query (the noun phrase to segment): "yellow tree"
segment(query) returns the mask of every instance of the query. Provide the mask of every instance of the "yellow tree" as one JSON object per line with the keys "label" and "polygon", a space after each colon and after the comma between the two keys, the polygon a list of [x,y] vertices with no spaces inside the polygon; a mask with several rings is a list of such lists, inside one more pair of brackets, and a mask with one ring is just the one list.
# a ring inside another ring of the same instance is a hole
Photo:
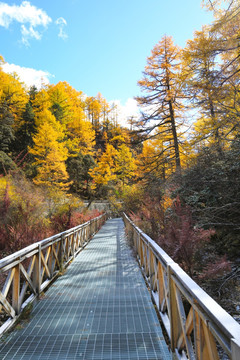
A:
{"label": "yellow tree", "polygon": [[55,119],[62,125],[62,131],[64,131],[66,139],[66,145],[71,155],[75,156],[80,152],[84,154],[92,153],[95,143],[95,134],[91,124],[86,118],[84,111],[84,104],[82,92],[77,91],[66,82],[60,82],[55,85],[51,85],[37,93],[33,102],[33,108],[36,115],[36,123],[38,125],[45,121],[45,118],[48,118],[50,112],[54,115]]}
{"label": "yellow tree", "polygon": [[115,174],[116,162],[117,151],[112,145],[108,144],[107,144],[105,152],[101,155],[97,164],[97,166],[89,171],[94,183],[93,188],[96,188],[97,186],[106,185],[115,180],[116,180],[116,172]]}
{"label": "yellow tree", "polygon": [[[164,180],[170,175],[174,172],[175,166],[175,159],[174,148],[172,142],[171,134],[167,135],[167,130],[163,137],[162,134],[158,134],[154,137],[145,141],[143,145],[142,151],[138,157],[138,169],[140,177],[146,180],[148,179],[150,180],[154,178]],[[181,157],[180,147],[179,145],[179,151]]]}
{"label": "yellow tree", "polygon": [[95,142],[95,132],[92,125],[85,115],[84,109],[85,105],[82,92],[77,91],[71,87],[68,83],[65,82],[60,84],[65,94],[66,104],[67,102],[68,116],[66,134],[68,138],[67,144],[69,152],[72,156],[76,156],[80,152],[84,155],[89,154],[93,154],[94,150]]}
{"label": "yellow tree", "polygon": [[65,162],[68,156],[68,151],[64,144],[63,140],[64,134],[59,123],[56,121],[54,116],[49,112],[47,117],[45,117],[45,122],[43,122],[39,125],[37,133],[33,138],[34,146],[28,150],[34,156],[35,160],[34,164],[37,170],[37,174],[33,181],[38,185],[43,185],[49,187],[57,188],[61,190],[66,190],[69,185]]}
{"label": "yellow tree", "polygon": [[165,35],[155,46],[152,51],[152,55],[147,58],[147,64],[143,73],[143,78],[138,83],[145,95],[136,97],[136,99],[142,111],[142,116],[141,120],[138,124],[143,132],[148,136],[154,132],[159,134],[163,137],[166,136],[171,138],[168,145],[174,149],[175,167],[177,172],[181,172],[181,167],[179,147],[179,135],[177,131],[179,116],[179,111],[182,107],[181,98],[182,100],[182,93],[181,84],[179,80],[181,66],[180,65],[180,49],[174,45],[172,38]]}
{"label": "yellow tree", "polygon": [[72,156],[76,156],[80,151],[83,155],[90,154],[94,154],[95,136],[95,131],[94,131],[91,123],[85,119],[85,116],[82,110],[81,112],[76,113],[76,115],[72,117],[70,122],[69,122],[67,130],[67,134],[68,138],[67,145],[69,152]]}
{"label": "yellow tree", "polygon": [[44,88],[39,91],[35,93],[33,99],[31,100],[32,106],[35,116],[36,119],[35,122],[37,126],[41,124],[44,120],[43,114],[45,111],[49,111],[50,105],[51,104],[50,102],[49,95],[46,89],[45,90]]}
{"label": "yellow tree", "polygon": [[87,97],[85,101],[86,107],[86,111],[88,119],[90,120],[95,131],[97,132],[100,130],[100,126],[101,108],[101,104],[99,100],[97,98],[93,97]]}
{"label": "yellow tree", "polygon": [[183,63],[187,78],[185,89],[193,105],[198,111],[198,118],[195,124],[195,141],[207,145],[210,143],[215,143],[220,154],[222,150],[222,144],[221,135],[224,127],[225,119],[221,114],[221,107],[220,105],[224,98],[226,89],[220,86],[220,80],[218,74],[220,68],[217,59],[218,53],[216,49],[219,44],[219,42],[216,36],[209,32],[209,27],[203,27],[202,31],[196,31],[193,40],[189,40],[186,47],[183,52]]}
{"label": "yellow tree", "polygon": [[17,75],[13,73],[12,75],[5,73],[2,69],[1,65],[4,61],[0,56],[0,107],[2,106],[6,108],[9,113],[13,116],[14,121],[13,126],[14,130],[18,129],[21,117],[26,105],[28,101],[28,95],[24,86],[19,80]]}
{"label": "yellow tree", "polygon": [[126,184],[130,179],[134,177],[136,169],[136,165],[135,160],[132,153],[129,148],[126,144],[123,144],[119,146],[116,156],[116,167],[115,171],[117,175],[117,178],[122,181],[123,184]]}
{"label": "yellow tree", "polygon": [[204,0],[203,3],[206,7],[214,13],[215,20],[209,28],[209,37],[217,39],[211,45],[217,55],[218,68],[214,75],[215,82],[218,82],[218,86],[221,92],[222,96],[217,96],[219,111],[217,118],[217,123],[219,127],[219,136],[223,145],[228,147],[232,140],[239,132],[239,117],[240,113],[239,102],[239,84],[240,72],[239,49],[240,23],[240,15],[239,11],[240,1],[224,0],[223,1],[217,0]]}
{"label": "yellow tree", "polygon": [[[171,135],[169,138],[159,135],[151,139],[146,140],[143,144],[143,148],[141,153],[137,156],[138,174],[139,177],[145,180],[157,179],[166,180],[174,171],[175,166],[174,149],[170,146],[171,142]],[[184,169],[192,158],[192,148],[186,138],[185,141],[179,144],[179,148],[181,164]]]}
{"label": "yellow tree", "polygon": [[47,92],[48,92],[49,99],[50,103],[50,109],[55,118],[62,123],[66,124],[70,121],[71,117],[71,110],[72,105],[71,100],[68,95],[66,91],[66,86],[69,84],[62,82],[60,82],[55,85],[50,85]]}

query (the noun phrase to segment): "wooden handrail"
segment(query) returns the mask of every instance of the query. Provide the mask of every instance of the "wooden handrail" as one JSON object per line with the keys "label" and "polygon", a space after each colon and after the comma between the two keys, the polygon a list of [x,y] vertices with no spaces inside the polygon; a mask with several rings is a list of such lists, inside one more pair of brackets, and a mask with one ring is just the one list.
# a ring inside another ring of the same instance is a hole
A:
{"label": "wooden handrail", "polygon": [[178,359],[205,360],[214,360],[221,359],[224,352],[233,360],[240,360],[240,325],[215,301],[182,270],[179,265],[172,260],[161,247],[156,244],[151,238],[144,233],[128,218],[126,214],[123,214],[124,221],[128,236],[133,240],[134,247],[137,252],[140,265],[151,290],[152,296],[156,304],[171,345],[171,349],[176,355]]}
{"label": "wooden handrail", "polygon": [[0,289],[0,313],[5,319],[0,328],[0,336],[10,328],[18,318],[24,308],[38,296],[59,274],[80,251],[84,248],[91,238],[100,228],[106,220],[106,213],[85,223],[63,232],[33,244],[4,258],[0,260],[0,279],[3,285]]}

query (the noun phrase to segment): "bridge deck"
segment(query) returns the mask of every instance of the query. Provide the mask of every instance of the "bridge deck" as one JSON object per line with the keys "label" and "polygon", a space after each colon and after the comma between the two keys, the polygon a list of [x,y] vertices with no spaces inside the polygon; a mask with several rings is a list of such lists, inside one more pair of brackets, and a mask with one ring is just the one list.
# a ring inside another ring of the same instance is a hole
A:
{"label": "bridge deck", "polygon": [[104,360],[171,359],[161,331],[155,311],[139,268],[125,240],[123,223],[121,219],[113,219],[108,221],[87,246],[77,257],[68,268],[64,275],[56,281],[34,306],[29,322],[23,324],[21,329],[16,330],[9,335],[0,346],[0,360],[24,360],[37,360],[98,359]]}

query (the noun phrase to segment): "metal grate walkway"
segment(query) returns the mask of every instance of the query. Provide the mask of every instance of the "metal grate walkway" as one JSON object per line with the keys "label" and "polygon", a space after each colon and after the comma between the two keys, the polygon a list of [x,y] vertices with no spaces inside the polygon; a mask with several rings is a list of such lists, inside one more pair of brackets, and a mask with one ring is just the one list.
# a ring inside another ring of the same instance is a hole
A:
{"label": "metal grate walkway", "polygon": [[165,343],[151,299],[140,270],[125,240],[123,219],[113,219],[108,221],[68,268],[65,274],[56,281],[36,304],[32,312],[30,320],[20,330],[16,330],[0,344],[0,360],[6,360],[61,360],[91,360],[135,360],[172,359]]}

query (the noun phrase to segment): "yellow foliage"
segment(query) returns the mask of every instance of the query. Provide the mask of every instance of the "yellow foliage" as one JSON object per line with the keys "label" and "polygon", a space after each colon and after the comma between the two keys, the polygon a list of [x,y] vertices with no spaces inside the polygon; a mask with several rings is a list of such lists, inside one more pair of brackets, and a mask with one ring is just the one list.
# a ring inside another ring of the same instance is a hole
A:
{"label": "yellow foliage", "polygon": [[117,174],[118,179],[119,179],[123,181],[123,183],[127,183],[128,179],[132,178],[135,174],[135,171],[137,167],[135,161],[135,160],[129,148],[124,144],[123,143],[120,147],[119,145],[118,151],[116,155],[116,166],[115,170]]}
{"label": "yellow foliage", "polygon": [[112,181],[116,179],[115,168],[115,158],[117,154],[117,151],[112,145],[108,144],[106,148],[106,150],[101,156],[98,162],[96,167],[94,169],[90,169],[89,173],[92,177],[94,182],[93,185],[93,189],[95,189],[97,184],[98,185],[106,185],[111,181]]}
{"label": "yellow foliage", "polygon": [[33,137],[34,145],[32,149],[29,149],[29,152],[34,155],[35,159],[35,163],[34,163],[37,167],[37,175],[33,181],[38,185],[44,185],[57,187],[61,189],[67,189],[69,185],[68,181],[68,175],[66,169],[65,161],[68,156],[68,151],[63,142],[60,142],[63,138],[64,135],[60,127],[62,126],[57,121],[53,121],[54,117],[50,117],[51,121],[49,122],[46,121],[39,126],[37,134]]}
{"label": "yellow foliage", "polygon": [[80,151],[83,155],[88,154],[93,154],[94,150],[95,140],[95,132],[90,122],[86,120],[82,109],[77,116],[72,118],[68,125],[67,133],[69,137],[67,144],[69,151],[73,156],[78,154]]}
{"label": "yellow foliage", "polygon": [[[50,105],[49,95],[48,94],[46,89],[42,89],[36,93],[35,97],[32,101],[32,105],[34,113],[36,117],[36,124],[38,124],[38,120],[39,114],[40,114],[49,109]],[[41,122],[40,120],[39,122]]]}
{"label": "yellow foliage", "polygon": [[10,75],[2,71],[0,66],[0,104],[5,102],[8,106],[10,111],[14,117],[14,126],[16,130],[18,128],[20,119],[23,112],[28,101],[28,98],[26,90],[23,85],[18,79],[17,74]]}

